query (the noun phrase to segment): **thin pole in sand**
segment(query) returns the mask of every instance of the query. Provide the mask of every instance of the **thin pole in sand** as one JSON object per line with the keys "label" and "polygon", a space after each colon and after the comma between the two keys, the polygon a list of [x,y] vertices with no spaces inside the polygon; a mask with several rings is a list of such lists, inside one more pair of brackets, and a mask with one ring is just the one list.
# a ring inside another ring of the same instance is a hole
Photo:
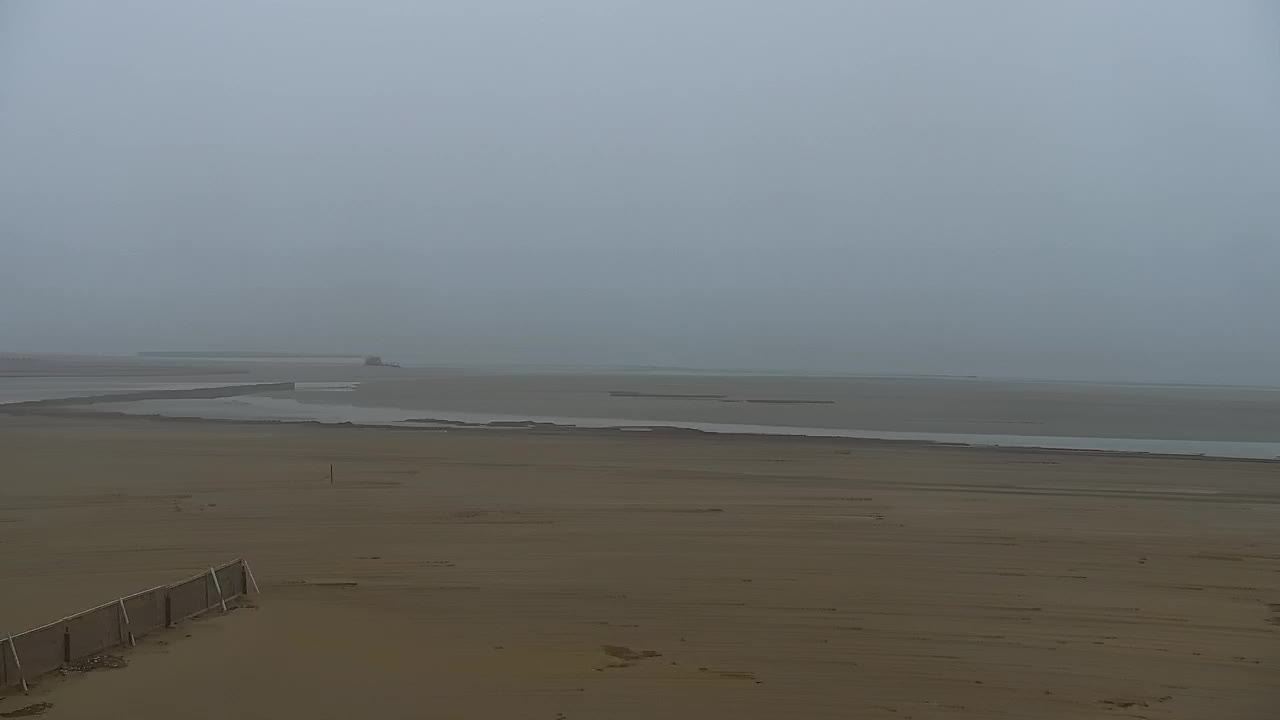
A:
{"label": "thin pole in sand", "polygon": [[247,560],[241,560],[250,586],[252,587],[254,594],[260,595],[260,591],[253,573]]}
{"label": "thin pole in sand", "polygon": [[136,638],[131,628],[131,624],[127,610],[124,603],[124,598],[118,599],[118,604],[122,620],[122,628],[126,633],[130,648],[136,646]]}
{"label": "thin pole in sand", "polygon": [[334,469],[332,463],[329,466],[329,476],[330,484],[333,485],[334,483]]}
{"label": "thin pole in sand", "polygon": [[223,613],[227,612],[227,608],[220,584],[215,571],[211,566],[209,569],[209,574],[213,581],[215,588],[218,592],[221,609]]}
{"label": "thin pole in sand", "polygon": [[26,693],[30,691],[23,671],[21,662],[16,651],[16,647],[14,643],[12,634],[7,635],[9,648],[13,658],[15,666],[18,671],[23,692]]}

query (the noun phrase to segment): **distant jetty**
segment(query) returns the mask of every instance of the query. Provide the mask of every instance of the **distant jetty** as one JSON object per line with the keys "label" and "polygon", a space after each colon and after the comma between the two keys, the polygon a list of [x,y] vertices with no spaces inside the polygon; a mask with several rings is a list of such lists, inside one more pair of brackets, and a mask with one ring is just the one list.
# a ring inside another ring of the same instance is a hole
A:
{"label": "distant jetty", "polygon": [[279,362],[316,363],[359,363],[369,367],[387,367],[400,368],[401,364],[383,360],[381,356],[374,355],[326,354],[310,354],[279,352],[247,351],[149,351],[137,353],[141,358],[178,359],[192,361]]}
{"label": "distant jetty", "polygon": [[354,360],[363,357],[359,355],[343,354],[302,353],[250,351],[146,351],[137,353],[141,357],[200,359],[240,359],[249,360],[258,359],[349,359]]}
{"label": "distant jetty", "polygon": [[269,392],[294,391],[296,387],[294,382],[273,382],[248,384],[226,385],[172,389],[156,389],[56,398],[0,404],[0,411],[9,412],[57,406],[70,406],[109,403],[133,402],[145,400],[198,399],[220,398]]}

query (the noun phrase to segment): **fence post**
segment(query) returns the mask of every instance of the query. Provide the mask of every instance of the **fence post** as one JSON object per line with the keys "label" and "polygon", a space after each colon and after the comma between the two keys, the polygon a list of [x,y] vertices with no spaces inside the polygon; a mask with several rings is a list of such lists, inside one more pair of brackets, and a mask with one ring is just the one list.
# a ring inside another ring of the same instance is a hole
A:
{"label": "fence post", "polygon": [[71,635],[69,630],[69,626],[64,626],[63,647],[63,663],[69,665],[71,662]]}
{"label": "fence post", "polygon": [[242,565],[248,581],[245,587],[245,593],[248,594],[250,586],[252,588],[254,595],[260,595],[260,591],[258,585],[247,560],[241,559]]}
{"label": "fence post", "polygon": [[169,628],[173,626],[172,613],[171,588],[166,588],[164,608],[165,614],[165,627]]}
{"label": "fence post", "polygon": [[17,653],[12,634],[9,634],[7,642],[14,661],[15,667],[19,675],[21,687],[24,693],[30,692],[27,682],[21,663]]}
{"label": "fence post", "polygon": [[130,647],[136,646],[136,639],[131,627],[131,623],[128,614],[123,597],[118,602],[120,611],[121,629],[121,644],[123,645],[127,635],[128,643]]}
{"label": "fence post", "polygon": [[214,569],[210,566],[209,570],[209,574],[218,593],[220,606],[223,613],[227,612],[227,608],[219,580]]}

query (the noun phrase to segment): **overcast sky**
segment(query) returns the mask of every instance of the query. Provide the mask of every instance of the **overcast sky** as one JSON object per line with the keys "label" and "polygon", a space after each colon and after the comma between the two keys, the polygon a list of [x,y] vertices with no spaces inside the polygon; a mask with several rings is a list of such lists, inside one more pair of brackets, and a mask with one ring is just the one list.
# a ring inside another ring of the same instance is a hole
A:
{"label": "overcast sky", "polygon": [[238,349],[375,353],[422,362],[571,363],[1280,383],[1280,4],[1267,0],[926,1],[558,0],[228,2],[0,0],[0,351],[130,352],[151,349]]}

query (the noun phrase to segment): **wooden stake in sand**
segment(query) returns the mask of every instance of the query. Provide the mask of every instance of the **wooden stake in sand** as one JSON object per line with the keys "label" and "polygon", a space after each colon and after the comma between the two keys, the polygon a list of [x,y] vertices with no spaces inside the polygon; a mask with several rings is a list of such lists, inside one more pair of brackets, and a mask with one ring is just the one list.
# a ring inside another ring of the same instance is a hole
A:
{"label": "wooden stake in sand", "polygon": [[127,633],[128,642],[130,647],[136,646],[136,641],[135,636],[132,630],[127,610],[124,603],[124,598],[118,599],[118,604],[121,615],[122,623],[122,633]]}
{"label": "wooden stake in sand", "polygon": [[329,474],[330,484],[333,485],[334,483],[334,471],[333,466],[331,463],[329,466]]}
{"label": "wooden stake in sand", "polygon": [[12,634],[7,634],[8,645],[14,661],[17,670],[19,674],[21,686],[24,693],[30,692],[22,667],[21,662],[16,651],[16,647],[14,643]]}
{"label": "wooden stake in sand", "polygon": [[254,575],[248,562],[242,559],[241,562],[244,568],[247,579],[255,595],[259,595],[260,591]]}
{"label": "wooden stake in sand", "polygon": [[219,596],[220,606],[223,613],[227,612],[227,608],[220,584],[215,571],[211,566],[209,569],[209,574],[212,579]]}

